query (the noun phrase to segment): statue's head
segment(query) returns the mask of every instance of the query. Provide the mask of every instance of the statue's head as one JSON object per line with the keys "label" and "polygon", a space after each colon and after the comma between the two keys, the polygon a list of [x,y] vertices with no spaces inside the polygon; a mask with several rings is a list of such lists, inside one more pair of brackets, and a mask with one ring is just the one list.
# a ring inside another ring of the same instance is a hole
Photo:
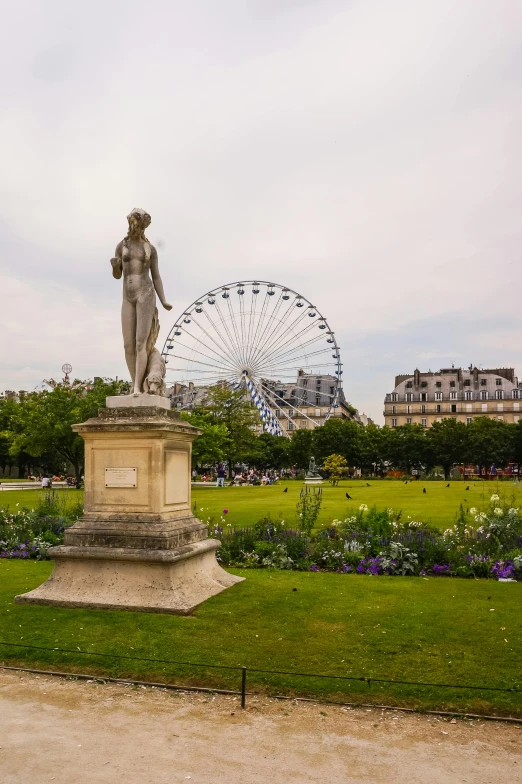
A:
{"label": "statue's head", "polygon": [[147,212],[140,208],[134,208],[127,217],[129,228],[129,235],[144,237],[145,229],[151,224],[151,217]]}
{"label": "statue's head", "polygon": [[146,380],[146,385],[148,388],[148,393],[155,395],[160,395],[162,391],[163,385],[163,379],[157,375],[153,374],[148,376]]}

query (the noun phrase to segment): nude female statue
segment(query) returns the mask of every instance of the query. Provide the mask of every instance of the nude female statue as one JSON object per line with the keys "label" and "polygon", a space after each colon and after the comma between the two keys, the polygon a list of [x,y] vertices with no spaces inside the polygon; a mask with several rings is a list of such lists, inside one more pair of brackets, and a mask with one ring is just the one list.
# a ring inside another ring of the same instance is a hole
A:
{"label": "nude female statue", "polygon": [[172,306],[166,302],[162,281],[159,273],[157,253],[154,247],[147,239],[144,232],[151,222],[151,216],[141,209],[135,207],[127,217],[129,228],[127,235],[116,247],[115,257],[111,259],[113,277],[119,280],[123,276],[122,328],[126,361],[132,379],[134,395],[143,393],[150,358],[159,332],[159,323],[155,292],[166,310],[171,310]]}

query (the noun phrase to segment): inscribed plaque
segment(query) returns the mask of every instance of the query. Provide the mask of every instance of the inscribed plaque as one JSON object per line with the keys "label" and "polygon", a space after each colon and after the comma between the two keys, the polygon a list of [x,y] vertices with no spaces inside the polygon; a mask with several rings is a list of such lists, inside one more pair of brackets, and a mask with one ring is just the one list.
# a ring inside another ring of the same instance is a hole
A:
{"label": "inscribed plaque", "polygon": [[137,487],[137,468],[116,467],[112,468],[105,468],[105,487],[109,488],[112,487],[116,488],[121,487],[133,488]]}

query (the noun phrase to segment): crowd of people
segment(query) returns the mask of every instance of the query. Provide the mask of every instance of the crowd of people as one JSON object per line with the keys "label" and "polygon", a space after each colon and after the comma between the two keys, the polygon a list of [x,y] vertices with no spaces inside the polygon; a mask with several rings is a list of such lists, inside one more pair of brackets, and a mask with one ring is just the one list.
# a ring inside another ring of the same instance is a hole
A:
{"label": "crowd of people", "polygon": [[[293,469],[287,469],[279,471],[271,470],[260,471],[254,468],[245,469],[231,470],[231,486],[253,485],[257,486],[264,485],[271,485],[279,479],[295,479],[297,471]],[[227,471],[222,463],[215,469],[207,470],[199,474],[195,467],[192,471],[192,481],[200,481],[206,483],[210,483],[215,482],[217,487],[224,486],[227,475]]]}

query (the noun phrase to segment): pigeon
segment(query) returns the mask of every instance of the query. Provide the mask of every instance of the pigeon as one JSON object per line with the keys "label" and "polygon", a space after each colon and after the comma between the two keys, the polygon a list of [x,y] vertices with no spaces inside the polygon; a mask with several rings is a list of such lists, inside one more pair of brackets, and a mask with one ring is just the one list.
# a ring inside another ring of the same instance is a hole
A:
{"label": "pigeon", "polygon": [[347,499],[352,500],[352,498],[346,491],[345,495]]}
{"label": "pigeon", "polygon": [[448,489],[450,486],[449,482],[446,486]]}
{"label": "pigeon", "polygon": [[466,488],[466,491],[469,491],[470,487],[468,485]]}
{"label": "pigeon", "polygon": [[423,493],[426,494],[427,493],[426,488],[423,488]]}
{"label": "pigeon", "polygon": [[283,492],[286,493],[288,490],[288,488],[285,488]]}
{"label": "pigeon", "polygon": [[366,486],[370,487],[370,484],[368,483],[366,483]]}

